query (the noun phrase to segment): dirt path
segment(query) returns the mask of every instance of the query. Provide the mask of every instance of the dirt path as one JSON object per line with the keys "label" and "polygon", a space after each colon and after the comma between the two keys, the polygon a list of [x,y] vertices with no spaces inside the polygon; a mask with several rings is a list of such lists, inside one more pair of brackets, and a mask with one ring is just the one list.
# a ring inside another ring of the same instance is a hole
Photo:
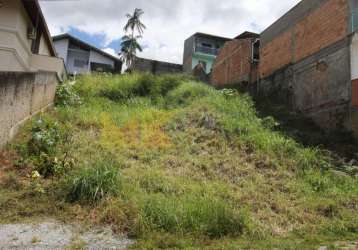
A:
{"label": "dirt path", "polygon": [[125,249],[134,242],[126,238],[119,238],[113,234],[110,228],[100,228],[89,230],[82,230],[79,226],[67,225],[53,220],[51,221],[47,221],[36,224],[14,224],[0,225],[0,249],[3,250],[7,249],[26,250],[66,249],[87,249],[91,250],[104,249]]}

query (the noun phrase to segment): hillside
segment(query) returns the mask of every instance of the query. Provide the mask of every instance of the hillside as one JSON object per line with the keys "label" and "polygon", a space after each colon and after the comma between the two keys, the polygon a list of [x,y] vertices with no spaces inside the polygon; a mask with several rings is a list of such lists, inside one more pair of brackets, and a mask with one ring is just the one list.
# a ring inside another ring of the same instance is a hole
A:
{"label": "hillside", "polygon": [[271,117],[259,117],[252,100],[249,96],[230,90],[218,91],[208,86],[179,75],[152,76],[148,74],[117,76],[82,76],[74,87],[67,85],[59,87],[55,109],[37,117],[27,124],[16,139],[2,155],[7,160],[0,171],[0,222],[5,223],[36,219],[42,217],[56,218],[64,221],[94,225],[110,225],[116,233],[123,233],[136,240],[133,249],[316,249],[321,246],[335,248],[358,239],[358,178],[329,170],[336,167],[336,162],[327,151],[304,146],[278,129],[276,120]]}

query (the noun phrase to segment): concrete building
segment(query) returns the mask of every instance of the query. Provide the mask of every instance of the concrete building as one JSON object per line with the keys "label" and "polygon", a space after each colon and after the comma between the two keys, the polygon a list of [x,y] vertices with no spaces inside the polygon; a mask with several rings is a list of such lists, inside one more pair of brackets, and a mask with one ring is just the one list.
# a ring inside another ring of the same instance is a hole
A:
{"label": "concrete building", "polygon": [[63,81],[66,75],[64,64],[62,59],[56,57],[54,46],[43,15],[41,9],[37,0],[0,0],[0,118],[0,147],[7,143],[15,134],[18,128],[25,120],[53,103],[56,87],[59,82]]}
{"label": "concrete building", "polygon": [[232,39],[212,35],[201,33],[196,33],[190,37],[186,41],[185,39],[184,47],[183,66],[184,72],[191,74],[193,70],[200,62],[208,75],[211,72],[214,61],[220,50],[226,42]]}
{"label": "concrete building", "polygon": [[0,7],[0,71],[25,72],[32,72],[45,71],[56,72],[60,79],[64,72],[63,61],[57,58],[47,26],[39,5],[37,0],[2,0]]}
{"label": "concrete building", "polygon": [[69,34],[64,34],[53,37],[54,44],[59,57],[63,58],[68,72],[70,74],[84,74],[92,72],[102,72],[121,73],[122,63],[120,59],[101,50]]}
{"label": "concrete building", "polygon": [[211,78],[211,83],[215,86],[220,88],[229,85],[238,84],[247,85],[250,83],[255,83],[258,78],[258,68],[259,58],[260,40],[258,34],[250,32],[244,32],[230,41],[225,43],[224,47],[220,51],[214,63]]}
{"label": "concrete building", "polygon": [[161,61],[153,60],[142,58],[136,57],[134,61],[133,60],[132,69],[134,71],[145,72],[149,72],[156,75],[156,74],[177,73],[182,73],[183,71],[183,66],[179,64],[170,63]]}
{"label": "concrete building", "polygon": [[[320,126],[328,131],[344,129],[358,131],[358,27],[358,0],[303,0],[273,24],[260,34],[260,55],[258,79],[255,83],[251,82],[250,90],[256,95],[266,96],[277,102],[287,105],[290,109],[298,111],[310,117]],[[241,79],[247,75],[247,70],[240,71],[241,64],[231,64],[236,70],[231,70],[228,77],[224,81],[217,71],[213,75],[214,83],[219,79],[221,84],[230,84],[233,80],[240,83]],[[232,45],[231,53],[226,51],[217,58],[221,60],[229,60],[236,47]],[[248,53],[243,56],[238,52],[235,61],[244,61]],[[220,61],[215,63],[220,66]]]}

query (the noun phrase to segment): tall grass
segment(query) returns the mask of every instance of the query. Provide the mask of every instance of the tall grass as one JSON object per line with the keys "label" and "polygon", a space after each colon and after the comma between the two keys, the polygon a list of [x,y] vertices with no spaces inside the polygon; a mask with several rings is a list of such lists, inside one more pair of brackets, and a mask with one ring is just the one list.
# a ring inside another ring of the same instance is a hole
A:
{"label": "tall grass", "polygon": [[151,195],[146,198],[141,212],[142,214],[142,223],[144,227],[148,227],[153,230],[162,230],[173,233],[178,233],[182,234],[191,233],[203,234],[211,237],[218,238],[224,236],[236,236],[241,235],[244,231],[246,224],[244,215],[236,211],[229,205],[225,201],[216,199],[215,197],[197,197],[188,195],[182,198],[176,197],[168,197],[158,194],[160,195]]}
{"label": "tall grass", "polygon": [[104,198],[117,195],[120,193],[122,180],[121,179],[120,170],[118,165],[109,160],[107,161],[97,161],[94,165],[86,166],[81,167],[73,172],[67,179],[64,184],[63,188],[65,191],[66,199],[71,202],[77,202],[94,203]]}

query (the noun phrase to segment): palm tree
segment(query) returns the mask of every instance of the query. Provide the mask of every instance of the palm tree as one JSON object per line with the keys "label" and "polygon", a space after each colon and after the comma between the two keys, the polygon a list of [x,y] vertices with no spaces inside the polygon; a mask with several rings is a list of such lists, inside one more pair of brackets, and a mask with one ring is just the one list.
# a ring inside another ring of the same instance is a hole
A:
{"label": "palm tree", "polygon": [[133,62],[136,56],[136,54],[137,50],[142,51],[142,47],[140,45],[137,40],[141,38],[141,36],[131,37],[133,36],[131,36],[126,35],[122,37],[121,48],[121,58],[126,64],[128,69],[130,69]]}
{"label": "palm tree", "polygon": [[[142,48],[138,42],[138,40],[143,36],[141,36],[146,28],[146,26],[141,22],[140,18],[144,13],[145,12],[141,9],[136,8],[133,14],[128,14],[125,16],[129,19],[128,20],[124,28],[124,30],[127,34],[129,30],[131,33],[130,35],[126,35],[122,37],[121,46],[121,57],[122,61],[126,63],[128,69],[130,69],[134,60],[136,56],[137,50],[142,51]],[[135,33],[136,29],[139,34],[138,36],[135,36]]]}
{"label": "palm tree", "polygon": [[132,31],[132,35],[134,35],[134,32],[136,28],[140,36],[141,35],[142,35],[144,31],[145,28],[146,30],[146,26],[141,22],[140,18],[144,13],[143,9],[135,8],[133,15],[129,14],[125,15],[128,19],[128,21],[124,28],[124,31],[127,32],[130,30]]}

